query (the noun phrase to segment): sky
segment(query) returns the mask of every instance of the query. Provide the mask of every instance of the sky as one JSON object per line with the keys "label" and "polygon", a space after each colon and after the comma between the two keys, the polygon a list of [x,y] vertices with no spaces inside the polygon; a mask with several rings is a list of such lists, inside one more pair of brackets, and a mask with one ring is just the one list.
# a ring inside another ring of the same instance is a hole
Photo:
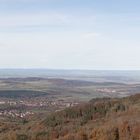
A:
{"label": "sky", "polygon": [[61,69],[82,69],[105,70],[140,70],[140,7],[140,0],[66,0],[0,0],[0,68],[38,68]]}

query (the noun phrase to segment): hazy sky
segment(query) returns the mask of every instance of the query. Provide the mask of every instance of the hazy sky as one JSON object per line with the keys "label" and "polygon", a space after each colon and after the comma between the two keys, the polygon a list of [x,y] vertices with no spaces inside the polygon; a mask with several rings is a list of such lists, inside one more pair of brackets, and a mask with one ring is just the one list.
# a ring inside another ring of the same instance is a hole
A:
{"label": "hazy sky", "polygon": [[0,68],[45,68],[68,69],[136,69],[140,69],[140,0],[0,0]]}

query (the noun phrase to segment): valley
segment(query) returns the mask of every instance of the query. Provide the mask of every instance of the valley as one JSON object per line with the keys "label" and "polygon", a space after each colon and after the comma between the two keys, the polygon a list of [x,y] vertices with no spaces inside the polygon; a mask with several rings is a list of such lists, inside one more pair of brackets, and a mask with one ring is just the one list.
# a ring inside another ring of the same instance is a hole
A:
{"label": "valley", "polygon": [[[140,131],[139,124],[139,104],[140,106],[139,98],[140,84],[138,81],[139,77],[137,75],[137,80],[131,79],[131,76],[125,77],[117,76],[107,76],[103,77],[98,75],[93,77],[89,79],[89,76],[85,75],[81,76],[72,74],[72,77],[61,75],[57,76],[53,75],[46,77],[30,77],[29,75],[25,75],[29,77],[14,76],[16,77],[1,77],[0,80],[0,140],[71,140],[139,140],[139,133],[135,133],[134,131]],[[127,130],[127,127],[130,127],[130,130]]]}

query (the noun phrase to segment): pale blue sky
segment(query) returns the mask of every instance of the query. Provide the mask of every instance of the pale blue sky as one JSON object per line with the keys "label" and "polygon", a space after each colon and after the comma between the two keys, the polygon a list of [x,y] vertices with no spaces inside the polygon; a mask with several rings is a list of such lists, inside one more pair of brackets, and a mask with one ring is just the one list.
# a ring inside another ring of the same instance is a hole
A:
{"label": "pale blue sky", "polygon": [[102,70],[107,69],[122,69],[126,70],[136,69],[140,69],[140,15],[140,0],[67,0],[0,0],[0,68],[44,68],[67,69],[98,69]]}

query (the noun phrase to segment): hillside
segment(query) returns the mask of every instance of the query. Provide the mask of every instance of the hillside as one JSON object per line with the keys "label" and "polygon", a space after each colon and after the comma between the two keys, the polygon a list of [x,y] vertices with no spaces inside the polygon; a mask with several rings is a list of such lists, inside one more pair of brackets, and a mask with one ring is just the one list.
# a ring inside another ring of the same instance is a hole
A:
{"label": "hillside", "polygon": [[102,98],[104,99],[94,99],[87,103],[79,105],[78,106],[65,109],[66,110],[56,112],[48,116],[32,120],[25,122],[19,123],[11,123],[1,122],[0,127],[0,140],[6,140],[4,139],[11,140],[140,140],[140,94],[120,99]]}

